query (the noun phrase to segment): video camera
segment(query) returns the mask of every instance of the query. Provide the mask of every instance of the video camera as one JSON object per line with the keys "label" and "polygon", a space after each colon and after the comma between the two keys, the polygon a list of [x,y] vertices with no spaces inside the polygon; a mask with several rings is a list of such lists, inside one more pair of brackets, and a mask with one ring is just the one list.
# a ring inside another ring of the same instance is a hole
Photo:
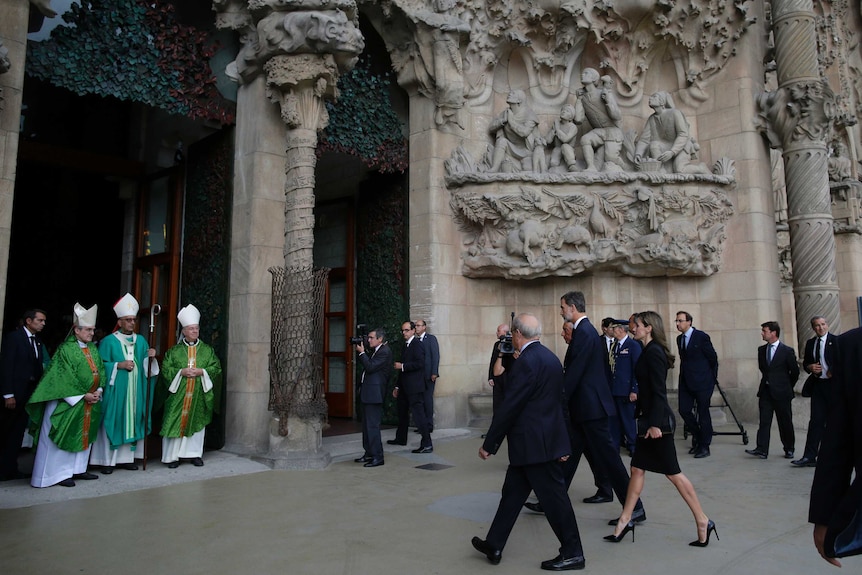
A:
{"label": "video camera", "polygon": [[512,326],[515,314],[514,312],[511,312],[510,327],[509,333],[499,338],[500,345],[499,346],[499,353],[506,355],[513,355],[515,351],[512,336]]}
{"label": "video camera", "polygon": [[368,340],[368,330],[366,324],[357,324],[356,329],[356,335],[350,338],[350,345],[357,345],[362,344],[365,348],[369,347]]}

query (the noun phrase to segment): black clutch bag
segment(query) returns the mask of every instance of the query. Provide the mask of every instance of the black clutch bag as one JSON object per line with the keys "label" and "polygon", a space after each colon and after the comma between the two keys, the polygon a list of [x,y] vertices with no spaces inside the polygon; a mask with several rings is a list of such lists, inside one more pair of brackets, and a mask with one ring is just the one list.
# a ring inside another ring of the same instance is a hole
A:
{"label": "black clutch bag", "polygon": [[[668,413],[667,417],[664,419],[659,427],[663,435],[673,435],[675,428],[675,419],[672,413]],[[637,435],[641,437],[645,436],[650,426],[649,420],[646,418],[637,418]]]}

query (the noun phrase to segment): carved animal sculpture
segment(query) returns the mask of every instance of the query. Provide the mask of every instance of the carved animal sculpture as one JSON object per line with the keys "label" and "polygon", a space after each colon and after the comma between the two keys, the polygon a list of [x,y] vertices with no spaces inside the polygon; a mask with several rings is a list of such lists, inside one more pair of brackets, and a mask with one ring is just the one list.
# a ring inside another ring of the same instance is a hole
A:
{"label": "carved animal sculpture", "polygon": [[547,243],[547,239],[544,227],[538,222],[532,220],[528,220],[521,223],[519,228],[511,230],[507,235],[506,246],[507,252],[512,255],[516,255],[525,257],[530,265],[534,264],[536,260],[535,256],[532,250],[535,247],[540,249],[540,254],[545,248]]}
{"label": "carved animal sculpture", "polygon": [[680,242],[694,242],[700,239],[697,228],[692,222],[685,220],[677,220],[663,222],[659,229],[668,240],[673,239]]}
{"label": "carved animal sculpture", "polygon": [[589,223],[590,229],[594,234],[596,238],[601,238],[608,237],[610,231],[605,217],[601,210],[598,198],[595,197],[589,218]]}
{"label": "carved animal sculpture", "polygon": [[364,41],[360,32],[341,11],[325,11],[309,12],[274,13],[261,20],[258,25],[261,55],[309,53],[332,53],[341,52],[359,55],[364,48]]}
{"label": "carved animal sculpture", "polygon": [[549,238],[553,243],[553,247],[558,250],[565,245],[573,245],[578,253],[582,253],[580,247],[585,245],[589,251],[592,238],[590,233],[584,226],[578,225],[571,225],[556,230]]}

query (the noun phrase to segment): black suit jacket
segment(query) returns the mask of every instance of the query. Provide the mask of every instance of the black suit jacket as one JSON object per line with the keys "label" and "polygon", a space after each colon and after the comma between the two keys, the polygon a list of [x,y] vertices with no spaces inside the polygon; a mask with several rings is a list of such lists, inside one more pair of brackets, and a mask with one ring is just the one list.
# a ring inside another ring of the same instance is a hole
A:
{"label": "black suit jacket", "polygon": [[580,422],[606,418],[616,413],[610,388],[605,371],[607,352],[602,338],[597,337],[597,332],[588,319],[584,318],[573,332],[567,353],[569,360],[565,367],[564,388],[564,397],[568,404],[571,420]]}
{"label": "black suit jacket", "polygon": [[392,353],[388,344],[384,343],[379,346],[377,350],[370,353],[364,353],[359,356],[359,361],[363,364],[364,371],[360,381],[360,401],[365,404],[383,404],[392,364]]}
{"label": "black suit jacket", "polygon": [[[862,495],[862,328],[857,328],[846,332],[836,338],[837,353],[833,367],[833,383],[837,392],[829,406],[829,414],[826,420],[826,428],[817,458],[817,465],[811,490],[809,521],[814,524],[825,525],[839,521],[842,513],[850,513],[859,508],[859,500]],[[856,473],[854,487],[850,487],[854,467]]]}
{"label": "black suit jacket", "polygon": [[792,400],[794,396],[793,388],[797,381],[800,373],[794,350],[780,341],[771,362],[767,365],[766,356],[767,345],[759,346],[758,351],[758,363],[762,377],[757,396],[762,397],[768,393],[774,400]]}
{"label": "black suit jacket", "polygon": [[674,419],[673,412],[668,403],[666,383],[668,367],[668,360],[664,349],[656,341],[652,341],[643,348],[634,370],[639,386],[639,393],[637,401],[636,418],[644,418],[649,422],[649,426],[662,428],[669,418]]}
{"label": "black suit jacket", "polygon": [[[815,353],[815,343],[819,338],[816,336],[811,338],[807,341],[803,357],[803,367],[806,372],[810,374],[806,380],[801,394],[806,397],[810,397],[814,386],[827,382],[828,378],[824,379],[815,374],[811,373],[808,366],[816,362]],[[836,336],[831,333],[827,333],[826,340],[824,347],[824,357],[822,358],[825,362],[827,367],[827,372],[832,371],[836,357]]]}
{"label": "black suit jacket", "polygon": [[684,350],[681,345],[685,334],[680,334],[677,338],[678,353],[680,358],[679,387],[686,387],[692,391],[704,391],[713,389],[717,380],[718,364],[717,354],[711,342],[709,335],[700,330],[694,329],[689,339],[688,344]]}
{"label": "black suit jacket", "polygon": [[482,448],[493,454],[497,452],[504,438],[507,439],[510,465],[521,466],[550,462],[571,453],[570,445],[560,400],[563,381],[562,367],[557,356],[538,341],[527,346],[514,363],[506,381],[506,392],[499,409],[494,412],[492,421]]}
{"label": "black suit jacket", "polygon": [[425,379],[430,382],[432,375],[439,377],[439,363],[440,359],[439,346],[437,339],[434,335],[426,333],[424,338],[421,341],[425,351]]}
{"label": "black suit jacket", "polygon": [[406,343],[401,357],[402,369],[398,379],[400,389],[409,394],[414,394],[423,393],[426,387],[425,372],[425,354],[423,343],[415,336],[407,347]]}
{"label": "black suit jacket", "polygon": [[5,336],[0,355],[0,397],[10,394],[15,394],[16,404],[22,406],[26,404],[42,375],[45,352],[43,345],[37,334],[36,339],[39,355],[37,359],[24,327],[20,327]]}

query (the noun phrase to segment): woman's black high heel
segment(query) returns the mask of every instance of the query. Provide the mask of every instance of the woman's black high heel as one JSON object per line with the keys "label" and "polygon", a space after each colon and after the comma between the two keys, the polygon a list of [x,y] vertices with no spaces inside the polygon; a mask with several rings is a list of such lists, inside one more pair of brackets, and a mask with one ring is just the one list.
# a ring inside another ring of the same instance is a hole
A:
{"label": "woman's black high heel", "polygon": [[715,523],[711,520],[708,520],[706,531],[706,540],[702,542],[698,539],[689,543],[690,546],[697,547],[704,547],[708,546],[710,539],[711,533],[715,531],[716,539],[720,540],[719,536],[718,536]]}
{"label": "woman's black high heel", "polygon": [[634,543],[634,538],[635,524],[633,521],[629,521],[618,536],[613,534],[605,536],[604,539],[606,541],[615,543],[619,543],[630,530],[632,534],[632,540]]}

